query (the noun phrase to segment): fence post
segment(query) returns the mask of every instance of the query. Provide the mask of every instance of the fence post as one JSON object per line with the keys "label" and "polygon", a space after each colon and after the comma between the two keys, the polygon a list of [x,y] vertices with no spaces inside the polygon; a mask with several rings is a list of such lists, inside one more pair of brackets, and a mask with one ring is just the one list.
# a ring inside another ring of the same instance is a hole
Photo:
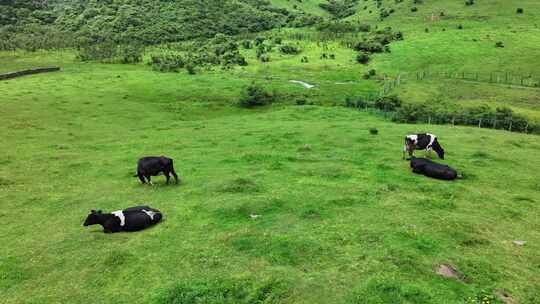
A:
{"label": "fence post", "polygon": [[508,84],[508,80],[509,76],[508,78],[509,75],[508,74],[510,73],[506,72],[505,77],[505,83]]}
{"label": "fence post", "polygon": [[455,126],[455,117],[453,117],[452,120],[452,126]]}
{"label": "fence post", "polygon": [[493,75],[494,74],[490,73],[490,82],[493,82]]}
{"label": "fence post", "polygon": [[465,79],[465,72],[462,72],[462,79]]}
{"label": "fence post", "polygon": [[482,123],[482,119],[479,119],[479,122],[478,127],[481,128]]}
{"label": "fence post", "polygon": [[510,133],[512,130],[512,126],[513,120],[510,120],[509,129]]}
{"label": "fence post", "polygon": [[431,116],[429,116],[428,119],[428,125],[431,125]]}
{"label": "fence post", "polygon": [[496,129],[497,121],[498,120],[494,119],[493,126],[494,129]]}

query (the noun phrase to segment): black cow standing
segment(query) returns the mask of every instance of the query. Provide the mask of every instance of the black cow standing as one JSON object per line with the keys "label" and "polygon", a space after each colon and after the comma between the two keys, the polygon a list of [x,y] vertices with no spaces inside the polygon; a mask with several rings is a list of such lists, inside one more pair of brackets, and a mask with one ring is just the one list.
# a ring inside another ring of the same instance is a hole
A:
{"label": "black cow standing", "polygon": [[157,157],[152,156],[150,157],[146,157],[139,159],[137,169],[137,173],[134,177],[138,177],[144,185],[147,181],[152,185],[151,176],[156,176],[162,173],[165,175],[167,185],[169,182],[171,173],[175,180],[177,184],[179,181],[178,176],[174,170],[173,159],[168,158],[163,156]]}
{"label": "black cow standing", "polygon": [[433,150],[436,152],[440,159],[444,159],[445,152],[441,145],[440,145],[436,136],[432,134],[426,133],[416,134],[409,135],[405,137],[405,144],[403,152],[403,159],[405,159],[405,153],[408,152],[409,156],[412,157],[415,150],[424,150],[429,153]]}
{"label": "black cow standing", "polygon": [[91,212],[87,217],[83,225],[83,226],[87,226],[99,224],[103,227],[105,233],[113,233],[123,231],[137,231],[142,230],[156,224],[162,220],[162,214],[159,210],[146,206],[138,206],[136,207],[132,207],[124,210],[107,213],[103,213],[100,209],[99,211],[93,210]]}
{"label": "black cow standing", "polygon": [[439,164],[425,158],[421,158],[411,157],[410,164],[413,172],[418,174],[422,174],[426,176],[438,179],[445,180],[454,180],[458,178],[458,174],[456,170],[446,165]]}

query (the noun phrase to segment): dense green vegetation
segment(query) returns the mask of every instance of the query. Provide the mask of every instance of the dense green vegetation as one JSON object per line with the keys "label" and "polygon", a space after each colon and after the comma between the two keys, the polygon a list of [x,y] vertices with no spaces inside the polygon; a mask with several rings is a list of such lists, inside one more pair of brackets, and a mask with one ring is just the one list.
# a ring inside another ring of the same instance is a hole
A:
{"label": "dense green vegetation", "polygon": [[12,0],[0,6],[0,26],[3,26],[0,36],[2,40],[1,49],[25,48],[29,49],[62,47],[67,45],[78,46],[85,46],[104,43],[149,45],[168,42],[182,41],[202,37],[209,38],[218,33],[230,35],[258,32],[284,26],[301,26],[310,25],[319,20],[319,17],[303,13],[296,13],[271,6],[269,2],[261,0],[244,0],[240,1],[226,0],[194,0],[172,1],[147,0],[97,1],[26,1]]}
{"label": "dense green vegetation", "polygon": [[[540,3],[534,0],[504,1],[398,0],[249,0],[203,1],[181,0],[33,1],[12,0],[0,2],[0,73],[42,66],[61,66],[62,71],[0,81],[0,114],[3,154],[0,160],[0,243],[0,278],[0,303],[157,303],[368,303],[446,303],[503,304],[504,293],[519,303],[540,303],[539,258],[540,140],[537,134],[540,120],[540,61]],[[429,131],[438,135],[447,155],[445,163],[457,169],[464,178],[450,184],[414,175],[401,155],[404,134]],[[89,209],[115,210],[144,202],[164,211],[165,221],[146,231],[130,234],[103,235],[98,227],[86,229],[81,225]],[[133,176],[137,157],[162,154],[173,158],[184,184],[167,186],[160,176],[155,186],[142,186]],[[443,263],[459,271],[458,279],[444,278],[434,271]],[[515,245],[514,240],[526,240],[525,246]]]}

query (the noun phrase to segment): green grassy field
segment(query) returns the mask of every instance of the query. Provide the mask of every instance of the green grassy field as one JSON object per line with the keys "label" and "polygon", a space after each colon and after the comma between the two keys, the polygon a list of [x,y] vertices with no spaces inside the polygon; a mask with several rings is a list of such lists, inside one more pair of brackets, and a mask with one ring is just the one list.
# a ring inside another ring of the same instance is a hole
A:
{"label": "green grassy field", "polygon": [[[94,303],[467,303],[504,289],[522,303],[539,303],[540,283],[538,276],[540,174],[539,141],[537,136],[462,127],[393,124],[377,116],[341,108],[275,105],[261,110],[241,110],[230,105],[250,79],[221,77],[218,72],[196,75],[155,73],[145,66],[78,64],[58,55],[65,63],[63,72],[25,77],[1,82],[0,131],[3,135],[3,155],[0,170],[0,193],[2,226],[0,263],[2,303],[87,303],[90,299]],[[411,174],[408,163],[401,160],[402,139],[405,133],[430,130],[439,136],[448,153],[446,163],[459,169],[466,178],[456,182],[440,182]],[[96,227],[85,229],[81,224],[90,209],[116,210],[145,202],[163,211],[166,221],[151,229],[140,233],[105,235]],[[160,177],[156,186],[142,186],[132,177],[138,157],[155,154],[173,157],[183,182],[180,186],[166,186]],[[442,278],[433,271],[440,264],[451,264],[463,274],[463,281]],[[512,240],[527,240],[525,247],[514,246]],[[368,129],[379,128],[379,136],[370,135]],[[8,64],[23,66],[23,59]],[[295,86],[282,80],[279,86]],[[251,214],[261,215],[253,221]]]}
{"label": "green grassy field", "polygon": [[[540,303],[540,206],[540,140],[538,136],[467,127],[395,124],[380,115],[340,107],[346,97],[380,93],[383,75],[402,75],[402,84],[393,91],[405,102],[445,102],[467,106],[483,104],[509,107],[533,119],[540,120],[540,89],[455,79],[431,78],[416,80],[417,71],[531,74],[538,79],[540,34],[538,1],[479,1],[469,8],[461,1],[425,0],[413,14],[411,1],[382,0],[383,6],[396,12],[380,22],[374,1],[360,1],[357,14],[347,18],[381,28],[389,26],[404,33],[405,40],[391,43],[391,53],[374,54],[368,66],[355,63],[356,52],[333,40],[325,44],[312,38],[317,36],[316,29],[282,29],[256,35],[280,37],[303,50],[299,55],[283,55],[275,48],[268,63],[258,62],[254,49],[241,51],[250,65],[224,70],[217,66],[210,70],[197,69],[196,74],[155,72],[145,63],[134,65],[84,63],[77,61],[74,51],[0,52],[0,73],[42,66],[60,65],[63,71],[0,81],[0,128],[3,150],[0,159],[0,303],[7,303],[307,303],[404,303],[504,303],[494,295],[506,292],[518,303]],[[412,174],[407,161],[400,159],[404,135],[414,132],[437,133],[448,154],[445,163],[458,169],[464,178],[455,182],[443,182]],[[99,227],[81,227],[90,209],[115,210],[146,203],[164,212],[165,220],[155,227],[139,233],[104,235]],[[174,158],[182,184],[166,186],[160,176],[154,186],[142,186],[134,176],[138,157],[161,154]],[[244,87],[255,81],[278,96],[274,105],[252,111],[235,106]],[[327,16],[316,1],[271,1],[276,6]],[[461,273],[461,279],[447,279],[435,273],[440,264],[451,265]],[[367,81],[361,76],[372,67],[378,75]],[[289,81],[300,80],[316,86],[310,90]],[[321,59],[321,53],[335,54],[335,60]],[[300,99],[316,105],[295,106]],[[523,247],[513,244],[516,239],[528,242]],[[504,41],[505,48],[495,48],[496,41]],[[370,135],[369,128],[378,128],[379,135]],[[524,7],[524,14],[516,14],[517,7]],[[292,39],[299,32],[307,39]]]}

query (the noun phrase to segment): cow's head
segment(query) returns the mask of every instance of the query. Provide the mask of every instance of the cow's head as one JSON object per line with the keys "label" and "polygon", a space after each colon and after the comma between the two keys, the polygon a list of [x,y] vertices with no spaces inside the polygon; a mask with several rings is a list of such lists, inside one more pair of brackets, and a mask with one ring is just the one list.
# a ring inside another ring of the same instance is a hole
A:
{"label": "cow's head", "polygon": [[97,210],[91,210],[90,214],[87,217],[83,225],[83,226],[87,226],[99,224],[102,213],[102,211],[101,210],[95,211]]}
{"label": "cow's head", "polygon": [[445,152],[443,148],[441,147],[436,148],[434,149],[437,154],[439,158],[444,160],[444,156]]}

